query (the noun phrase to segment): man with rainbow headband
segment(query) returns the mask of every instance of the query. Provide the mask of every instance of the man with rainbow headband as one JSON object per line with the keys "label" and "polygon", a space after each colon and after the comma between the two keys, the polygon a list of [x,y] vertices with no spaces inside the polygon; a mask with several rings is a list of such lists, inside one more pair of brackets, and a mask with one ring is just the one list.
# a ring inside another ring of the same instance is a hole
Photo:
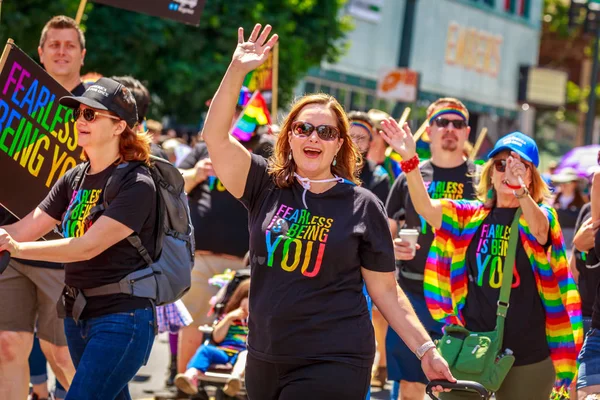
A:
{"label": "man with rainbow headband", "polygon": [[[463,149],[470,132],[468,111],[462,102],[453,98],[441,98],[430,105],[427,111],[429,125],[426,131],[430,138],[431,158],[418,166],[430,198],[475,199],[476,173],[476,166],[464,156]],[[409,193],[406,173],[402,172],[394,183],[387,200],[386,206],[396,254],[398,278],[399,285],[403,289],[420,319],[432,338],[437,339],[442,336],[442,324],[433,320],[427,308],[424,293],[424,273],[427,256],[434,236],[431,228],[416,211],[415,201]],[[421,369],[419,361],[393,330],[389,329],[386,340],[388,375],[389,379],[400,383],[401,400],[422,400],[425,394],[426,377]],[[399,228],[416,229],[420,232],[416,249],[398,238]]]}
{"label": "man with rainbow headband", "polygon": [[[514,354],[515,361],[495,395],[497,400],[511,400],[515,399],[544,400],[566,394],[577,370],[577,356],[582,344],[583,335],[580,298],[566,259],[564,242],[555,209],[545,204],[550,192],[539,171],[539,153],[535,140],[520,132],[514,132],[499,139],[483,167],[477,190],[477,200],[435,199],[426,191],[422,176],[415,171],[419,161],[414,140],[408,126],[401,127],[392,119],[383,122],[383,137],[404,159],[402,166],[416,210],[436,231],[426,264],[424,284],[427,306],[435,320],[448,324],[460,325],[472,332],[489,332],[495,330],[498,312],[505,312],[502,347],[504,354]],[[508,267],[514,271],[508,305],[498,302],[503,273]],[[507,266],[508,239],[517,234],[513,265]],[[442,394],[441,399],[481,398],[473,394],[451,392]],[[517,217],[518,231],[512,232],[512,224]]]}

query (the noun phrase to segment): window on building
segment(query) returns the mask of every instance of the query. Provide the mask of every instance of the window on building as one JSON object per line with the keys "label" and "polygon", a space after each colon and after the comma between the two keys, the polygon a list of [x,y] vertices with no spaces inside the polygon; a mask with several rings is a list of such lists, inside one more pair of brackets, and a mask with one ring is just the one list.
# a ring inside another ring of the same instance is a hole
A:
{"label": "window on building", "polygon": [[316,86],[316,84],[312,82],[307,82],[305,83],[304,92],[307,93],[314,93],[317,91]]}
{"label": "window on building", "polygon": [[531,0],[504,0],[504,10],[509,13],[515,15],[527,18],[529,17]]}
{"label": "window on building", "polygon": [[491,7],[495,7],[495,4],[496,0],[470,0],[474,3],[485,5]]}

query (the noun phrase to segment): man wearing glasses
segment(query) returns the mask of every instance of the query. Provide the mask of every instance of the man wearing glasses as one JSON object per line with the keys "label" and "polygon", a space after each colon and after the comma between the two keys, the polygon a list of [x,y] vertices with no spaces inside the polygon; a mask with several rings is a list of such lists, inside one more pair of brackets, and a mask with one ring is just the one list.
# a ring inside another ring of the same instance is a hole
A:
{"label": "man wearing glasses", "polygon": [[[63,321],[57,317],[56,305],[64,286],[64,267],[60,264],[13,259],[4,273],[0,277],[0,288],[5,306],[0,308],[0,399],[27,399],[30,377],[28,361],[36,327],[41,349],[51,366],[59,382],[67,389],[75,372],[69,353],[64,332]],[[76,96],[83,94],[85,90],[80,74],[86,52],[84,34],[73,19],[65,16],[54,16],[43,28],[38,49],[40,60],[48,74]],[[17,220],[0,206],[0,226],[12,224]],[[64,393],[57,392],[58,397],[64,397]]]}
{"label": "man wearing glasses", "polygon": [[[463,149],[470,132],[468,111],[462,102],[453,98],[440,98],[427,108],[428,123],[427,132],[430,138],[431,159],[421,163],[419,168],[431,199],[449,198],[454,199],[474,199],[477,180],[475,164],[464,156]],[[417,214],[410,198],[405,175],[401,173],[394,183],[387,200],[386,207],[394,243],[397,264],[398,282],[408,297],[421,321],[434,340],[442,337],[441,324],[433,320],[425,303],[423,287],[423,276],[427,257],[433,238],[432,228]],[[420,362],[393,330],[388,329],[386,344],[389,379],[400,383],[401,400],[423,399],[427,380],[420,366]],[[411,246],[410,242],[398,238],[399,228],[416,230],[419,234],[416,248]]]}

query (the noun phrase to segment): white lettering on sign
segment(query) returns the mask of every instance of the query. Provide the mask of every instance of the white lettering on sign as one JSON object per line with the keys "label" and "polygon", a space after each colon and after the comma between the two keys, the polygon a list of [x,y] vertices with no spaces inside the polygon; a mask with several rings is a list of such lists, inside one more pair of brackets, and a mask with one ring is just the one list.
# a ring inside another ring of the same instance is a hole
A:
{"label": "white lettering on sign", "polygon": [[173,0],[169,7],[171,10],[176,11],[183,14],[190,14],[190,15],[194,13],[194,10],[198,3],[198,0]]}
{"label": "white lettering on sign", "polygon": [[500,72],[501,64],[501,46],[503,42],[503,38],[499,35],[495,35],[485,31],[472,28],[463,27],[455,22],[451,22],[448,28],[446,44],[445,61],[447,64],[460,66],[468,70],[472,70],[477,73],[490,76],[496,78]]}

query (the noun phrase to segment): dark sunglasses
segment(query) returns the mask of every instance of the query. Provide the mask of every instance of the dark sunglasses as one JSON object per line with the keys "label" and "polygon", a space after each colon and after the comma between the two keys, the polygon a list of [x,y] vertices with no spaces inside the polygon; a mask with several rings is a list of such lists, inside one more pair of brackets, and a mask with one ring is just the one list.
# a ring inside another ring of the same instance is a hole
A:
{"label": "dark sunglasses", "polygon": [[323,125],[315,126],[307,122],[301,121],[295,121],[292,125],[292,133],[299,137],[309,137],[316,130],[317,134],[319,138],[325,141],[331,141],[340,137],[340,133],[337,127],[329,125]]}
{"label": "dark sunglasses", "polygon": [[74,110],[73,115],[75,121],[77,121],[81,115],[82,117],[83,115],[84,120],[88,122],[93,122],[96,118],[96,116],[102,116],[113,119],[118,120],[120,120],[120,118],[109,114],[105,114],[94,110],[89,108],[83,109],[83,110],[79,108]]}
{"label": "dark sunglasses", "polygon": [[[494,160],[494,166],[497,172],[503,173],[506,171],[506,167],[507,163],[506,159],[496,159],[498,160]],[[528,169],[531,167],[526,163],[522,163],[525,165],[526,169]]]}
{"label": "dark sunglasses", "polygon": [[438,118],[434,120],[436,126],[442,128],[447,128],[451,122],[455,129],[462,129],[467,127],[468,125],[466,121],[462,120],[451,120],[444,118]]}

